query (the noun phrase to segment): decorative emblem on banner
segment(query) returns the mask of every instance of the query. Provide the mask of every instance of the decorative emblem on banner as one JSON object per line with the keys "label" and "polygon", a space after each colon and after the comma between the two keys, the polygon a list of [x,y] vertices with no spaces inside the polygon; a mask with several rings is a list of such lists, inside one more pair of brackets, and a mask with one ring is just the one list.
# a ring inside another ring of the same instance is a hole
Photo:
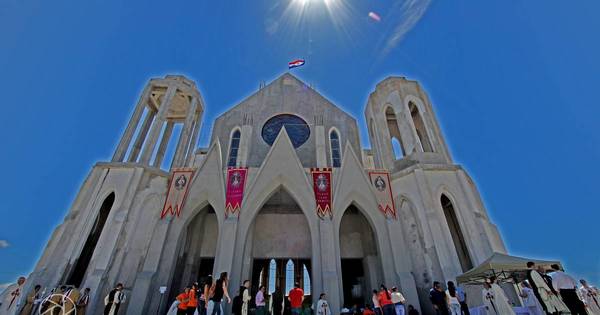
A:
{"label": "decorative emblem on banner", "polygon": [[395,219],[397,218],[395,206],[393,199],[393,195],[391,187],[390,182],[389,172],[385,170],[377,170],[373,171],[369,171],[369,178],[374,188],[379,210],[387,217],[390,216]]}
{"label": "decorative emblem on banner", "polygon": [[324,218],[326,214],[331,218],[332,217],[331,202],[332,198],[331,177],[332,172],[331,168],[311,168],[312,177],[313,181],[313,188],[315,196],[316,204],[316,208],[317,214],[320,218]]}
{"label": "decorative emblem on banner", "polygon": [[190,168],[182,168],[180,169],[173,169],[168,191],[167,195],[161,214],[161,219],[165,217],[168,214],[179,216],[182,208],[183,208],[187,194],[189,186],[195,170]]}
{"label": "decorative emblem on banner", "polygon": [[229,168],[227,171],[227,188],[226,193],[225,216],[227,217],[231,214],[239,213],[240,207],[241,209],[243,199],[246,176],[247,176],[247,168]]}

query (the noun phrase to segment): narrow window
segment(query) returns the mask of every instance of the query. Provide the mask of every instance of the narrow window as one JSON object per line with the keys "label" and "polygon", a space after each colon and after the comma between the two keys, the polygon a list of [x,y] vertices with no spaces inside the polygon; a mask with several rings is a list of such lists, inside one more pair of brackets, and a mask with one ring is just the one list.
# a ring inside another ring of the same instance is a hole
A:
{"label": "narrow window", "polygon": [[456,214],[455,209],[450,199],[446,195],[442,194],[440,201],[442,206],[453,241],[463,272],[465,272],[473,267],[472,261],[471,261],[467,247],[464,236],[460,227]]}
{"label": "narrow window", "polygon": [[238,152],[239,148],[241,132],[239,130],[235,130],[231,138],[230,149],[228,161],[227,166],[230,167],[236,167],[237,165]]}
{"label": "narrow window", "polygon": [[422,116],[417,107],[413,102],[409,102],[409,109],[413,123],[415,127],[417,136],[421,142],[422,148],[424,152],[433,152],[432,146],[427,133],[425,124],[423,120]]}
{"label": "narrow window", "polygon": [[310,276],[307,268],[305,264],[303,264],[303,280],[304,288],[303,288],[305,296],[306,295],[310,295],[311,293],[311,287]]}
{"label": "narrow window", "polygon": [[341,153],[339,137],[338,133],[334,130],[332,130],[330,134],[330,141],[331,153],[332,167],[337,168],[341,167]]}
{"label": "narrow window", "polygon": [[285,291],[287,296],[291,289],[294,288],[295,277],[294,276],[294,264],[291,259],[287,261],[285,275],[286,282],[285,280],[286,286],[285,284],[286,289]]}
{"label": "narrow window", "polygon": [[276,286],[276,281],[277,265],[275,259],[270,259],[268,278],[269,276],[268,283],[268,293],[271,294],[275,292]]}

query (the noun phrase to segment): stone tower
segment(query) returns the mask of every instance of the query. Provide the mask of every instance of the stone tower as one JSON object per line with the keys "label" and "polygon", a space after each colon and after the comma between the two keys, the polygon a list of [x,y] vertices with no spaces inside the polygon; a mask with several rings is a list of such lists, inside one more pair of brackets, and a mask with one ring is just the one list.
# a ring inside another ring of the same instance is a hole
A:
{"label": "stone tower", "polygon": [[[135,279],[135,267],[142,263],[141,256],[147,249],[152,230],[139,228],[156,224],[158,217],[147,215],[149,211],[155,211],[162,206],[169,168],[182,167],[191,163],[200,128],[200,124],[204,108],[203,100],[194,83],[182,76],[169,75],[163,78],[151,79],[146,85],[110,162],[100,162],[95,165],[86,179],[63,223],[56,228],[43,254],[30,277],[29,284],[38,283],[49,289],[60,284],[91,288],[93,298],[88,312],[93,313],[94,307],[101,308],[101,299],[117,281],[131,285]],[[172,159],[163,164],[167,148],[171,142],[176,143]],[[131,243],[123,244],[125,237],[132,239]],[[175,129],[179,130],[178,137],[173,134]],[[166,163],[166,171],[160,168]]]}

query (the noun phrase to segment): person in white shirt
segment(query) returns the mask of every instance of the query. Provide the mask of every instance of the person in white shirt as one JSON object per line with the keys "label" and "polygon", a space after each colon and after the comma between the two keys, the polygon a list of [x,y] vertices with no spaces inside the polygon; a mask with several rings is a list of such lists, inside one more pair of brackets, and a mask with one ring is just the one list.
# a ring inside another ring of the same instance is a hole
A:
{"label": "person in white shirt", "polygon": [[391,299],[393,304],[394,304],[396,312],[397,315],[404,315],[405,311],[404,304],[406,301],[403,295],[398,291],[397,287],[392,287],[391,290]]}
{"label": "person in white shirt", "polygon": [[331,310],[330,312],[329,304],[326,299],[326,295],[325,293],[321,293],[317,304],[317,315],[331,315]]}
{"label": "person in white shirt", "polygon": [[579,281],[582,285],[579,290],[581,296],[583,300],[586,305],[586,309],[589,315],[600,315],[600,293],[597,288],[593,287],[588,284],[586,280],[582,279]]}
{"label": "person in white shirt", "polygon": [[519,294],[523,300],[523,306],[528,309],[530,315],[544,315],[545,313],[541,305],[535,295],[533,290],[527,281],[523,281],[521,284],[521,293]]}
{"label": "person in white shirt", "polygon": [[580,299],[577,293],[577,283],[575,279],[563,272],[557,264],[553,264],[551,267],[553,271],[551,275],[552,281],[552,286],[561,296],[562,300],[570,311],[572,315],[587,315],[584,303]]}

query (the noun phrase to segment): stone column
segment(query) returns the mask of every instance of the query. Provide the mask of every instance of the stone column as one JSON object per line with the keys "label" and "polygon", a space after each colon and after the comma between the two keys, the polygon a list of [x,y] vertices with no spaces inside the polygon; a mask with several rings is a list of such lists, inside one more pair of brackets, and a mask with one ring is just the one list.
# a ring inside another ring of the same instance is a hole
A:
{"label": "stone column", "polygon": [[192,134],[192,138],[189,144],[185,157],[185,162],[182,166],[190,165],[192,162],[194,156],[194,152],[196,147],[197,141],[199,135],[201,124],[199,115],[197,115],[196,119],[195,117],[195,122]]}
{"label": "stone column", "polygon": [[168,111],[169,106],[177,90],[176,86],[169,86],[164,96],[158,111],[156,118],[155,118],[150,131],[149,136],[144,146],[140,160],[140,163],[145,164],[149,164],[151,158],[157,143],[166,115]]}
{"label": "stone column", "polygon": [[129,155],[128,162],[135,162],[138,160],[140,151],[145,139],[147,135],[153,120],[156,115],[156,111],[148,110],[147,114],[142,125],[141,129],[140,129],[135,142]]}
{"label": "stone column", "polygon": [[145,88],[135,108],[131,118],[127,127],[116,149],[112,159],[113,162],[120,162],[124,161],[125,155],[130,145],[133,136],[148,101],[150,93],[152,89],[152,85],[148,84]]}
{"label": "stone column", "polygon": [[329,297],[330,306],[332,310],[340,310],[343,298],[343,293],[341,287],[341,269],[337,270],[340,265],[339,248],[339,242],[336,242],[335,231],[333,222],[327,218],[323,220],[319,220],[320,244],[319,252],[317,256],[319,260],[314,260],[313,267],[317,267],[320,259],[321,271],[322,278],[318,276],[318,271],[315,269],[314,273],[313,290],[316,296],[322,292],[326,293]]}
{"label": "stone column", "polygon": [[172,164],[173,167],[180,167],[185,161],[185,154],[189,145],[190,139],[190,134],[195,123],[194,118],[196,117],[196,113],[198,104],[198,97],[192,97],[191,103],[187,113],[182,132],[181,132]]}
{"label": "stone column", "polygon": [[315,127],[316,155],[316,159],[317,167],[322,168],[327,167],[327,149],[325,131],[323,125],[316,125]]}
{"label": "stone column", "polygon": [[167,124],[162,136],[158,150],[154,161],[153,166],[156,167],[160,168],[169,142],[171,137],[174,125],[174,122],[170,121]]}

